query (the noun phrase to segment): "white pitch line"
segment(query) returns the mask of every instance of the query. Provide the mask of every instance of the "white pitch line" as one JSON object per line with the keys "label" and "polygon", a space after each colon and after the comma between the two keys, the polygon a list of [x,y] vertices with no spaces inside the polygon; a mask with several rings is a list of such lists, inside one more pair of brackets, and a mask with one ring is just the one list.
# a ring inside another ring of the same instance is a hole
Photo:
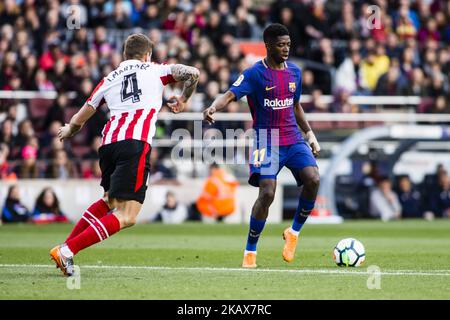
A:
{"label": "white pitch line", "polygon": [[[227,268],[201,267],[175,267],[153,266],[138,266],[116,265],[83,265],[79,268],[90,269],[130,269],[151,270],[184,271],[207,271],[230,272],[254,272],[277,273],[287,273],[310,274],[328,274],[351,275],[361,275],[366,276],[370,273],[363,271],[337,270],[325,269],[257,269]],[[379,273],[380,275],[393,276],[442,276],[446,277],[450,276],[450,270],[428,270],[428,272],[419,272],[415,270],[387,270]],[[54,268],[54,265],[24,264],[0,264],[0,268]]]}

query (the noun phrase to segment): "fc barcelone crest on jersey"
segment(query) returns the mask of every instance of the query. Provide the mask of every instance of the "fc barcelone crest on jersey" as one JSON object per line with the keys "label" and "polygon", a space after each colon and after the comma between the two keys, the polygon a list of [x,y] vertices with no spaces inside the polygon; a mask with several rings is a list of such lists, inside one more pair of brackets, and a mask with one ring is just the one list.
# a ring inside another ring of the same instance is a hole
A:
{"label": "fc barcelone crest on jersey", "polygon": [[289,91],[291,92],[295,92],[296,90],[296,83],[294,82],[289,82]]}

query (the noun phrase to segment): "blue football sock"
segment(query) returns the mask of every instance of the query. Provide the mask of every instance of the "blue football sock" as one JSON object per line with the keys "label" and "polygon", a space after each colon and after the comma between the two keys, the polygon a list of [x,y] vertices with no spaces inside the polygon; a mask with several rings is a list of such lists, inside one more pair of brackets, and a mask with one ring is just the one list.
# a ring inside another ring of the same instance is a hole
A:
{"label": "blue football sock", "polygon": [[250,220],[250,224],[248,238],[246,248],[247,251],[256,251],[257,245],[258,240],[260,235],[264,228],[266,220],[258,220],[251,216]]}
{"label": "blue football sock", "polygon": [[307,200],[300,197],[298,207],[292,223],[292,228],[295,232],[299,232],[307,219],[310,212],[314,207],[315,203],[315,200]]}

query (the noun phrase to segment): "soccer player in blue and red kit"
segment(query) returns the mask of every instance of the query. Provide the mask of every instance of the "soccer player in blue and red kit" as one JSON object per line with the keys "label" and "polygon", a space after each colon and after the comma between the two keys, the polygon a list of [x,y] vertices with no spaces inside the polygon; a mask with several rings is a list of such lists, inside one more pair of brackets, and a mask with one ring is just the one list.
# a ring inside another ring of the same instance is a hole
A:
{"label": "soccer player in blue and red kit", "polygon": [[292,225],[284,231],[283,236],[285,243],[282,254],[284,260],[288,262],[293,261],[297,244],[299,232],[314,207],[320,181],[318,169],[315,158],[319,154],[320,146],[305,117],[300,101],[302,78],[300,68],[288,61],[291,40],[287,28],[280,24],[272,24],[265,29],[263,37],[267,52],[267,56],[243,72],[227,92],[213,102],[211,106],[204,111],[204,120],[210,123],[214,122],[213,115],[227,106],[230,102],[246,96],[251,111],[255,133],[254,144],[250,159],[250,177],[249,182],[252,186],[259,187],[259,195],[252,209],[248,238],[242,266],[246,268],[256,268],[257,243],[266,221],[270,205],[273,201],[276,188],[276,181],[279,171],[285,166],[291,170],[299,187],[303,185],[297,210]]}

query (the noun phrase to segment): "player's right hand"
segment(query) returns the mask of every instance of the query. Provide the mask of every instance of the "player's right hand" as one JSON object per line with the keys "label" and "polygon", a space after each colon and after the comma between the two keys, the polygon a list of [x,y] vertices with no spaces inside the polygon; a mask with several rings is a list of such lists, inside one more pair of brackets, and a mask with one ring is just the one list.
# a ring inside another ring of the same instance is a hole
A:
{"label": "player's right hand", "polygon": [[208,122],[209,124],[213,124],[215,122],[213,118],[213,114],[216,112],[216,108],[211,106],[205,110],[204,109],[203,115],[204,121]]}

